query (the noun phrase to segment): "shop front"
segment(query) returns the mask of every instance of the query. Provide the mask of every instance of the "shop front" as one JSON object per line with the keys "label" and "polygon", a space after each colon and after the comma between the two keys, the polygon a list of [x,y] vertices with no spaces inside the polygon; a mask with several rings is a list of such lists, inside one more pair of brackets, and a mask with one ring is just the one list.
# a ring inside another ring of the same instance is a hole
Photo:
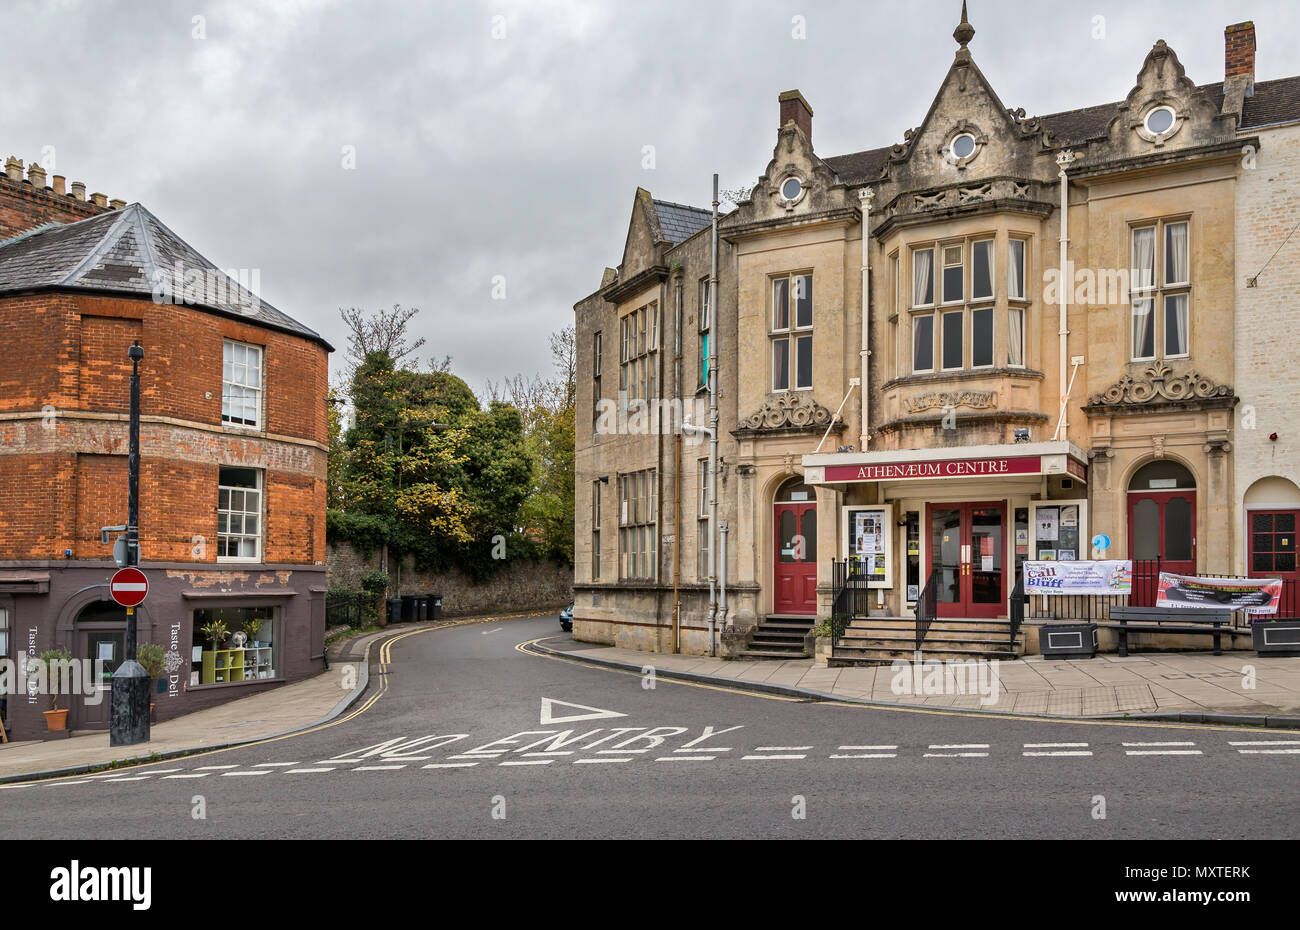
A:
{"label": "shop front", "polygon": [[1067,441],[868,453],[841,453],[804,456],[804,482],[839,492],[840,527],[834,559],[852,561],[876,594],[873,610],[883,615],[912,616],[924,585],[933,577],[938,617],[979,620],[1005,618],[1021,565],[1027,560],[1075,560],[1089,558],[1086,454]]}

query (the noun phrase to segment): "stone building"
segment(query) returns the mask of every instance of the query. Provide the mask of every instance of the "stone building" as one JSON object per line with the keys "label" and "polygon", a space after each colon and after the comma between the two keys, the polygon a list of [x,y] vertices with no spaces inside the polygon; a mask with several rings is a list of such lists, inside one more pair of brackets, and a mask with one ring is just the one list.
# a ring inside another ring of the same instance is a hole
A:
{"label": "stone building", "polygon": [[[44,172],[11,158],[0,184],[0,328],[8,359],[0,378],[0,655],[16,662],[50,648],[65,647],[77,658],[104,659],[106,675],[123,659],[125,613],[109,599],[107,583],[115,568],[110,548],[100,544],[100,528],[126,522],[130,345],[138,339],[145,353],[141,368],[140,566],[151,580],[148,598],[138,610],[139,642],[160,644],[166,655],[166,673],[153,699],[160,719],[273,687],[323,669],[327,356],[331,348],[321,337],[263,301],[197,252],[141,205],[84,198],[84,185],[45,187]],[[30,693],[9,695],[5,716],[19,738],[36,738],[44,729],[45,698]],[[74,729],[106,728],[108,704],[97,686],[65,703]],[[220,620],[229,635],[214,640],[199,628]]]}
{"label": "stone building", "polygon": [[[969,51],[975,31],[963,14],[955,55],[930,108],[900,144],[826,158],[813,148],[813,109],[797,90],[782,94],[774,156],[747,199],[721,219],[717,326],[722,446],[721,505],[729,526],[727,648],[769,652],[830,611],[835,561],[851,556],[865,564],[875,612],[906,619],[930,581],[940,617],[1003,621],[1022,561],[1100,558],[1090,543],[1099,534],[1111,540],[1104,557],[1137,559],[1137,571],[1232,572],[1241,566],[1245,535],[1234,459],[1240,359],[1286,346],[1284,316],[1273,315],[1274,339],[1252,340],[1234,314],[1251,298],[1262,318],[1287,298],[1293,263],[1243,291],[1238,239],[1249,234],[1251,260],[1282,242],[1297,199],[1285,189],[1296,141],[1281,124],[1300,118],[1300,78],[1254,83],[1253,24],[1226,30],[1225,81],[1197,85],[1163,39],[1151,47],[1125,100],[1035,118],[1003,104]],[[676,467],[672,430],[600,435],[594,424],[597,398],[617,398],[628,367],[618,336],[642,305],[653,308],[645,356],[656,378],[616,404],[628,409],[639,396],[692,400],[703,333],[697,283],[708,267],[707,211],[666,205],[639,191],[622,262],[577,309],[580,396],[578,470],[576,637],[647,648],[672,649],[673,566],[679,564],[680,649],[701,652],[699,546],[697,451]],[[1248,378],[1260,412],[1289,401],[1261,358]],[[644,471],[654,491],[647,508],[620,490]],[[1251,475],[1286,444],[1252,452]],[[666,209],[689,220],[679,228],[656,216]],[[677,377],[678,345],[688,376]],[[1273,504],[1280,489],[1259,491]]]}

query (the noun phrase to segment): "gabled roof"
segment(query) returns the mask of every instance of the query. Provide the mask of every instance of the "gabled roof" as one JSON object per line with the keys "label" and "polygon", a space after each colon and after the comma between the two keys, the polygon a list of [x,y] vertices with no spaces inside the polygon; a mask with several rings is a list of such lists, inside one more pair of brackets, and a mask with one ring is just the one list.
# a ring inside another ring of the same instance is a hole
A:
{"label": "gabled roof", "polygon": [[124,208],[68,224],[49,224],[0,242],[0,294],[49,288],[110,292],[153,298],[158,294],[167,300],[249,320],[254,323],[313,339],[332,349],[320,335],[259,298],[205,258],[137,202]]}
{"label": "gabled roof", "polygon": [[712,223],[712,210],[653,199],[653,206],[659,222],[661,232],[665,240],[675,245],[685,240]]}
{"label": "gabled roof", "polygon": [[[1245,98],[1242,118],[1239,129],[1244,130],[1280,123],[1300,120],[1300,75],[1286,78],[1256,83],[1253,96]],[[1038,117],[1042,127],[1053,134],[1053,144],[1081,143],[1086,140],[1105,136],[1111,120],[1116,116],[1122,103],[1118,101]],[[877,179],[889,160],[891,146],[823,159],[845,184],[859,184]],[[1222,107],[1223,83],[1217,83],[1199,86],[1217,107]]]}

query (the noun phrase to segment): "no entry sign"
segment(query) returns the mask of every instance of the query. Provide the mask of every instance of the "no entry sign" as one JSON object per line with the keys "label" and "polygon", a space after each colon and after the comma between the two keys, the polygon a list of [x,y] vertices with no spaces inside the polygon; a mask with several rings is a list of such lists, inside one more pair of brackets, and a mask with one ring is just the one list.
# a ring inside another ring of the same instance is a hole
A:
{"label": "no entry sign", "polygon": [[113,575],[109,585],[111,595],[114,601],[125,607],[134,607],[142,603],[147,594],[149,586],[147,578],[143,572],[135,568],[129,567],[120,569]]}

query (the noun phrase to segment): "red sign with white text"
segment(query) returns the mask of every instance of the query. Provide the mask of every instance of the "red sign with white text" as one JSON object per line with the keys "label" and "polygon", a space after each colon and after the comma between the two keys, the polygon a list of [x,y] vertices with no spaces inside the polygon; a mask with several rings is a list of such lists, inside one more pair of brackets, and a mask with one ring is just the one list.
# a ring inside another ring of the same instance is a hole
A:
{"label": "red sign with white text", "polygon": [[845,466],[825,466],[825,482],[883,481],[935,479],[966,477],[991,477],[1040,474],[1042,470],[1041,456],[1021,456],[937,461],[921,461]]}
{"label": "red sign with white text", "polygon": [[145,599],[149,587],[147,578],[141,570],[131,567],[126,567],[118,570],[113,576],[109,584],[110,595],[119,605],[130,608],[137,606]]}

